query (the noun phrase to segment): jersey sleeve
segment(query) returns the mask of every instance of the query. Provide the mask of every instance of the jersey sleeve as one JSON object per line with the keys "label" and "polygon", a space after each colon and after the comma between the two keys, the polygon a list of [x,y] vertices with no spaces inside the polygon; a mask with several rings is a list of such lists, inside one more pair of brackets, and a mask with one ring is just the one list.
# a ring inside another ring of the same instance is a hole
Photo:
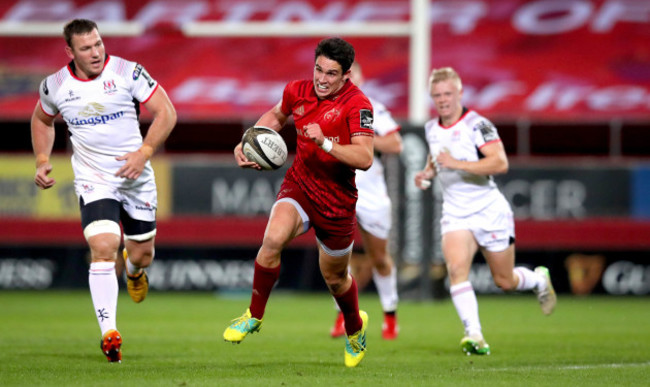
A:
{"label": "jersey sleeve", "polygon": [[281,110],[283,114],[287,117],[292,114],[292,106],[293,108],[295,98],[297,85],[298,81],[290,81],[285,87],[283,93],[281,104]]}
{"label": "jersey sleeve", "polygon": [[484,146],[488,144],[500,141],[500,138],[496,128],[490,121],[482,117],[473,124],[472,130],[475,144],[479,149]]}
{"label": "jersey sleeve", "polygon": [[374,136],[373,123],[373,112],[372,105],[365,96],[361,95],[354,98],[350,101],[350,106],[348,113],[347,119],[351,137],[362,135],[370,136]]}
{"label": "jersey sleeve", "polygon": [[131,92],[132,96],[140,102],[144,103],[148,101],[158,87],[158,82],[154,80],[142,65],[136,63],[132,75]]}
{"label": "jersey sleeve", "polygon": [[49,77],[44,79],[41,83],[39,88],[40,102],[41,107],[43,111],[48,115],[53,117],[57,115],[59,111],[55,103],[54,98],[54,91],[50,87],[48,81],[52,82]]}

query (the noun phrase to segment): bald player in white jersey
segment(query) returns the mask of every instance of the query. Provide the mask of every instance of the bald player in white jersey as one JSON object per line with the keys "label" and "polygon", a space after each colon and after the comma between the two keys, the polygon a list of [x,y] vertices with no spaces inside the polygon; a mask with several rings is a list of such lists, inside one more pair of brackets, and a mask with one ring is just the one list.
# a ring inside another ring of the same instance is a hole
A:
{"label": "bald player in white jersey", "polygon": [[[382,339],[392,340],[397,337],[399,330],[396,316],[398,301],[396,270],[388,249],[388,239],[391,226],[391,201],[388,195],[382,162],[379,156],[375,155],[372,166],[367,171],[357,170],[355,181],[358,192],[358,200],[356,206],[356,215],[364,246],[365,254],[354,253],[351,262],[352,272],[361,289],[372,278],[377,289],[384,314],[384,320],[382,326]],[[375,151],[381,154],[399,154],[403,148],[400,133],[401,128],[383,104],[368,97],[373,107],[374,117],[373,126]],[[364,81],[361,66],[355,61],[351,68],[350,80],[361,88]],[[345,332],[343,316],[340,311],[330,333],[332,337],[344,336]]]}
{"label": "bald player in white jersey", "polygon": [[441,223],[442,249],[450,279],[450,292],[452,300],[465,329],[465,334],[461,341],[461,349],[468,354],[488,355],[491,348],[484,339],[479,318],[477,298],[468,277],[474,255],[480,250],[491,270],[495,284],[505,291],[518,291],[531,290],[536,292],[543,314],[551,314],[556,304],[556,297],[547,267],[539,266],[534,271],[522,266],[514,267],[515,258],[513,213],[509,204],[492,179],[492,175],[506,173],[508,169],[508,160],[502,143],[495,127],[491,122],[477,113],[462,106],[462,85],[460,77],[452,68],[433,69],[430,79],[430,93],[439,116],[425,124],[425,133],[430,152],[424,169],[415,175],[415,185],[422,189],[429,188],[432,178],[437,177],[442,188],[443,203]]}
{"label": "bald player in white jersey", "polygon": [[[55,137],[54,120],[59,113],[67,124],[73,149],[71,161],[75,176],[74,184],[80,205],[83,232],[91,252],[89,285],[95,312],[102,333],[101,348],[109,362],[120,362],[122,338],[117,329],[116,318],[118,284],[115,268],[123,230],[125,248],[122,255],[126,262],[127,286],[131,298],[136,302],[141,302],[148,292],[148,279],[144,270],[153,260],[156,223],[157,194],[154,173],[149,160],[154,152],[168,137],[176,122],[176,112],[164,89],[149,75],[142,65],[106,54],[96,23],[86,19],[76,19],[64,26],[65,52],[71,60],[69,64],[45,79],[40,86],[40,99],[35,108],[31,122],[32,143],[36,159],[35,184],[43,190],[51,187],[57,182],[49,175],[53,170],[49,161]],[[140,102],[152,114],[153,120],[143,141],[138,120]]]}

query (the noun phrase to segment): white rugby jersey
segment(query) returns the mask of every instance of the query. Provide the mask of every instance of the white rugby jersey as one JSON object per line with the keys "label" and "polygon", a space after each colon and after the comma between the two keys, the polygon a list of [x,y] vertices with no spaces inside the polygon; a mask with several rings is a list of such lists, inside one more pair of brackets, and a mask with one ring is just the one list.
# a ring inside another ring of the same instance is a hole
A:
{"label": "white rugby jersey", "polygon": [[[483,157],[479,149],[488,144],[501,141],[496,128],[490,121],[472,110],[466,110],[458,121],[449,127],[441,126],[438,118],[431,120],[425,124],[425,134],[430,152],[434,160],[440,152],[444,150],[457,160],[466,161],[477,161]],[[501,197],[503,197],[492,177],[493,176],[477,175],[462,171],[445,168],[441,169],[436,165],[437,175],[441,184],[443,195],[443,213],[459,217],[463,217],[479,212]]]}
{"label": "white rugby jersey", "polygon": [[[75,77],[72,67],[73,62],[43,80],[40,86],[40,105],[43,111],[50,116],[56,116],[59,112],[67,124],[73,149],[72,164],[77,179],[117,184],[134,184],[134,181],[113,176],[125,162],[114,158],[139,149],[143,142],[138,123],[139,103],[147,102],[159,85],[141,65],[115,56],[107,56],[104,68],[101,74],[92,79],[84,80]],[[153,178],[153,171],[148,161],[143,172],[137,180],[141,181]]]}
{"label": "white rugby jersey", "polygon": [[[368,207],[373,203],[381,199],[387,199],[388,197],[384,174],[384,167],[376,153],[373,162],[370,168],[366,171],[360,170],[356,170],[356,177],[355,181],[358,192],[358,200],[357,205]],[[368,98],[372,105],[373,109],[373,128],[376,136],[385,136],[401,129],[400,125],[395,121],[390,113],[383,104],[371,98]]]}

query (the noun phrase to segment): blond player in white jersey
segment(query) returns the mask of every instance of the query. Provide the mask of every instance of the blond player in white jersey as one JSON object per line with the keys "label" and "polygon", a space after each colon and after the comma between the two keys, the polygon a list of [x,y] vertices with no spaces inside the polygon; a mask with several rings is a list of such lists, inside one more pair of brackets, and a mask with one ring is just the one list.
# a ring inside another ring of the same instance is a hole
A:
{"label": "blond player in white jersey", "polygon": [[556,297],[547,267],[539,266],[534,271],[522,266],[515,267],[514,223],[511,207],[492,179],[492,175],[506,173],[508,169],[508,160],[502,143],[495,127],[490,121],[471,110],[464,108],[461,102],[463,91],[460,77],[451,67],[433,69],[430,79],[430,93],[439,117],[426,123],[425,130],[430,153],[424,169],[415,175],[415,185],[426,190],[431,184],[431,179],[437,176],[442,188],[443,205],[441,223],[442,249],[450,279],[450,292],[452,300],[465,329],[465,335],[461,341],[461,349],[468,354],[486,355],[490,353],[490,348],[483,336],[480,323],[476,295],[468,278],[474,254],[480,250],[491,270],[495,284],[505,291],[520,291],[531,290],[536,292],[543,314],[551,314],[556,304]]}
{"label": "blond player in white jersey", "polygon": [[[148,292],[148,280],[144,269],[153,261],[156,230],[155,214],[157,205],[157,197],[154,173],[149,160],[156,148],[166,140],[176,123],[176,112],[164,89],[139,64],[106,54],[96,23],[86,19],[75,19],[64,26],[65,52],[71,60],[68,65],[45,79],[40,86],[40,99],[35,108],[31,121],[32,144],[36,159],[35,184],[42,189],[51,188],[56,182],[50,175],[53,171],[49,161],[55,137],[54,120],[59,113],[67,125],[73,149],[71,161],[75,176],[74,184],[80,205],[83,231],[91,252],[89,283],[94,309],[102,333],[101,348],[109,362],[120,362],[122,338],[116,327],[118,284],[115,268],[122,237],[121,224],[124,232],[124,249],[122,255],[126,262],[127,286],[131,298],[136,302],[141,302]],[[144,139],[141,135],[138,119],[140,102],[152,114],[153,120]]]}
{"label": "blond player in white jersey", "polygon": [[[372,166],[367,171],[357,170],[355,182],[358,190],[358,200],[356,206],[356,214],[363,243],[365,254],[354,253],[351,262],[352,272],[361,289],[372,278],[377,289],[384,314],[384,320],[382,326],[382,339],[392,340],[397,337],[399,330],[396,316],[398,301],[396,270],[388,249],[388,238],[391,226],[391,202],[387,192],[383,166],[379,156],[375,155]],[[375,133],[374,140],[374,150],[381,154],[399,154],[403,148],[399,132],[401,128],[384,105],[370,98],[374,114],[373,128]],[[354,62],[351,68],[350,80],[360,88],[364,81],[360,64]],[[335,323],[330,332],[332,338],[345,335],[343,314],[339,312]]]}

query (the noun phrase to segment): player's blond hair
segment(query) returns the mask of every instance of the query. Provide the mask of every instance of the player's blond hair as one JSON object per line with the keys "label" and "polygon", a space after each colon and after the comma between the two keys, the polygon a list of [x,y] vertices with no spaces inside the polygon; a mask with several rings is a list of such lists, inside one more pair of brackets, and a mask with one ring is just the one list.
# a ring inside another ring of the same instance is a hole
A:
{"label": "player's blond hair", "polygon": [[430,76],[429,81],[430,90],[432,89],[434,84],[440,82],[444,81],[451,80],[455,83],[459,91],[462,90],[462,82],[457,72],[451,67],[442,67],[444,68],[433,69]]}

